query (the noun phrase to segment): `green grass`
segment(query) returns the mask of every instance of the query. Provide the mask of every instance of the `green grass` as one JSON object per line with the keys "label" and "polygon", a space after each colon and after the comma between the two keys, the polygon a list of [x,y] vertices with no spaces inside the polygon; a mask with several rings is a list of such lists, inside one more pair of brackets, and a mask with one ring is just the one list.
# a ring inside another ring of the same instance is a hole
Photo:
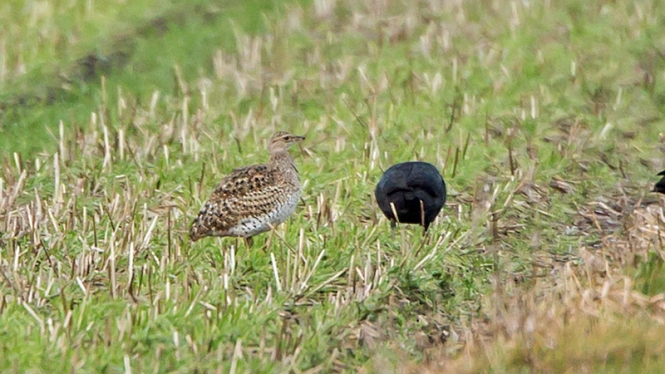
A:
{"label": "green grass", "polygon": [[[227,3],[146,0],[129,3],[60,2],[45,9],[36,29],[28,27],[35,2],[21,8],[16,1],[0,8],[0,29],[6,37],[0,101],[0,366],[10,371],[157,372],[264,372],[399,371],[417,364],[421,373],[434,362],[464,362],[463,345],[485,348],[468,350],[475,372],[559,371],[584,364],[593,372],[622,372],[652,359],[655,346],[643,326],[659,321],[658,309],[635,296],[629,313],[609,301],[596,309],[578,306],[610,279],[610,299],[624,274],[635,282],[628,289],[651,296],[662,294],[658,210],[647,190],[663,166],[663,40],[658,32],[665,13],[653,3],[620,1],[589,4],[574,0],[549,5],[469,1],[462,4],[321,2],[273,4],[266,1]],[[219,179],[235,167],[267,161],[266,141],[275,129],[306,135],[303,151],[293,150],[304,186],[303,205],[276,231],[257,237],[252,249],[233,239],[208,239],[192,244],[186,235],[192,219]],[[382,171],[394,163],[414,159],[428,160],[442,170],[449,192],[447,207],[424,239],[419,228],[401,226],[393,237],[371,196]],[[578,334],[551,321],[585,315],[622,321],[640,315],[635,324],[608,324],[597,336]],[[511,317],[529,305],[551,339],[529,340],[531,331],[513,330]],[[607,259],[609,272],[590,270],[597,258]],[[601,344],[624,334],[627,340],[604,351]],[[23,62],[25,74],[16,73],[17,61]],[[575,353],[589,345],[589,355]],[[551,342],[573,341],[568,347]],[[483,335],[494,339],[481,345]]]}
{"label": "green grass", "polygon": [[[233,2],[145,0],[114,5],[81,1],[43,5],[35,1],[23,7],[17,5],[5,6],[9,10],[0,16],[8,32],[5,46],[7,54],[2,69],[6,72],[0,86],[0,149],[5,153],[20,151],[30,154],[44,150],[55,152],[53,139],[46,131],[57,129],[58,122],[62,120],[67,127],[80,126],[89,121],[91,112],[108,103],[117,103],[118,97],[149,102],[154,92],[170,95],[178,93],[178,80],[186,82],[196,91],[197,81],[211,75],[213,71],[212,58],[217,50],[234,51],[237,34],[254,34],[265,30],[263,16],[269,13],[279,14],[279,7],[267,1],[251,0],[240,5]],[[23,32],[20,25],[28,24],[33,17],[30,9],[43,7],[38,23],[41,28],[26,28],[27,36],[14,36],[13,32]],[[20,75],[16,66],[20,62],[26,74]],[[110,111],[106,114],[116,121],[116,112]],[[21,43],[10,43],[11,39],[22,39]],[[39,30],[46,36],[31,35]],[[94,4],[91,9],[85,4]],[[102,86],[102,78],[107,89]]]}

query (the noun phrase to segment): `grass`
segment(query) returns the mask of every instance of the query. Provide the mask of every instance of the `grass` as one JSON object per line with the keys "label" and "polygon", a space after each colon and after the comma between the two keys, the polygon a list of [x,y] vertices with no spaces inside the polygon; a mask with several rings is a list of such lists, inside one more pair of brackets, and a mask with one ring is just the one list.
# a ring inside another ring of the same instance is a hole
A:
{"label": "grass", "polygon": [[[663,169],[662,39],[657,31],[665,15],[654,3],[618,1],[589,4],[575,0],[549,4],[481,2],[437,3],[316,1],[275,6],[259,0],[242,5],[147,1],[132,4],[72,2],[39,9],[43,36],[22,27],[41,3],[0,7],[0,22],[6,35],[25,35],[20,44],[4,42],[0,115],[0,365],[9,371],[158,372],[437,372],[563,372],[629,372],[637,367],[656,372],[661,365],[662,295],[662,202],[648,192],[656,171]],[[186,236],[190,222],[221,176],[241,165],[266,161],[265,142],[277,128],[308,136],[303,149],[294,153],[304,186],[303,202],[288,222],[257,238],[252,249],[233,239],[208,239],[192,244]],[[401,226],[393,238],[371,195],[382,171],[395,162],[415,159],[430,161],[441,169],[449,188],[448,204],[425,238],[417,228]]]}
{"label": "grass", "polygon": [[[6,7],[7,11],[2,14],[7,37],[0,45],[5,47],[6,56],[0,63],[0,105],[2,120],[0,146],[6,152],[24,151],[32,153],[45,149],[55,151],[53,139],[46,130],[55,130],[60,120],[68,126],[80,125],[89,121],[91,112],[104,101],[115,102],[121,97],[150,102],[153,92],[172,94],[177,91],[178,82],[195,82],[212,72],[212,56],[216,51],[235,49],[235,33],[256,33],[262,31],[264,12],[279,12],[271,2],[256,0],[249,1],[240,6],[232,2],[144,0],[125,4],[99,3],[76,1],[67,3],[45,4],[35,1],[23,6],[17,3]],[[12,33],[23,31],[22,43],[14,44],[8,41],[20,38]],[[26,127],[38,129],[31,137],[24,136]],[[23,30],[20,25],[30,25],[30,21],[39,26]]]}

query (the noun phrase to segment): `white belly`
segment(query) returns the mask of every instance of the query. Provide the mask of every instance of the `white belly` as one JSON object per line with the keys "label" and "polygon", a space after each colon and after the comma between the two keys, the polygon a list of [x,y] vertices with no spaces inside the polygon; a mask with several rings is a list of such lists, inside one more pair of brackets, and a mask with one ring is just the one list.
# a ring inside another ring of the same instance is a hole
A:
{"label": "white belly", "polygon": [[262,216],[246,218],[242,220],[235,226],[228,230],[229,234],[234,236],[247,237],[253,236],[270,230],[270,226],[275,226],[280,224],[287,220],[290,215],[292,215],[300,199],[301,194],[294,194],[287,199],[282,205],[267,214]]}

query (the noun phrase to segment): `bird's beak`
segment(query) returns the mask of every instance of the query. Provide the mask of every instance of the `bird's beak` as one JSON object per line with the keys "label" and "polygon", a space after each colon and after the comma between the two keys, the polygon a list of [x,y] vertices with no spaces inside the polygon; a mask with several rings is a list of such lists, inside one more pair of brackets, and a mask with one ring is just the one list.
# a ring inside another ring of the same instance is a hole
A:
{"label": "bird's beak", "polygon": [[308,153],[304,147],[303,149],[302,142],[304,139],[305,141],[305,136],[294,136],[296,139],[296,143],[298,147],[301,152],[301,154],[307,154],[308,156]]}

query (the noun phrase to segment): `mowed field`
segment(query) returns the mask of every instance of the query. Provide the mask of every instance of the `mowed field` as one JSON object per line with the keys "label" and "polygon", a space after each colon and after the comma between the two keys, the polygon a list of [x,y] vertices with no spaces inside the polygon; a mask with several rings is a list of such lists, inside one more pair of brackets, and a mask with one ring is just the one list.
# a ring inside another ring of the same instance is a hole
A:
{"label": "mowed field", "polygon": [[[663,197],[649,192],[665,167],[665,8],[656,1],[451,1],[327,0],[278,2],[209,0],[63,1],[9,0],[0,5],[0,372],[134,372],[306,373],[327,372],[398,373],[560,373],[660,373],[665,365],[665,217]],[[255,238],[252,248],[233,238],[206,238],[192,244],[188,227],[218,181],[234,168],[268,161],[267,139],[279,129],[307,137],[292,151],[304,188],[302,201],[289,221]],[[394,233],[374,202],[373,189],[390,164],[419,159],[436,165],[448,183],[448,202],[425,236],[418,226],[400,225]]]}

